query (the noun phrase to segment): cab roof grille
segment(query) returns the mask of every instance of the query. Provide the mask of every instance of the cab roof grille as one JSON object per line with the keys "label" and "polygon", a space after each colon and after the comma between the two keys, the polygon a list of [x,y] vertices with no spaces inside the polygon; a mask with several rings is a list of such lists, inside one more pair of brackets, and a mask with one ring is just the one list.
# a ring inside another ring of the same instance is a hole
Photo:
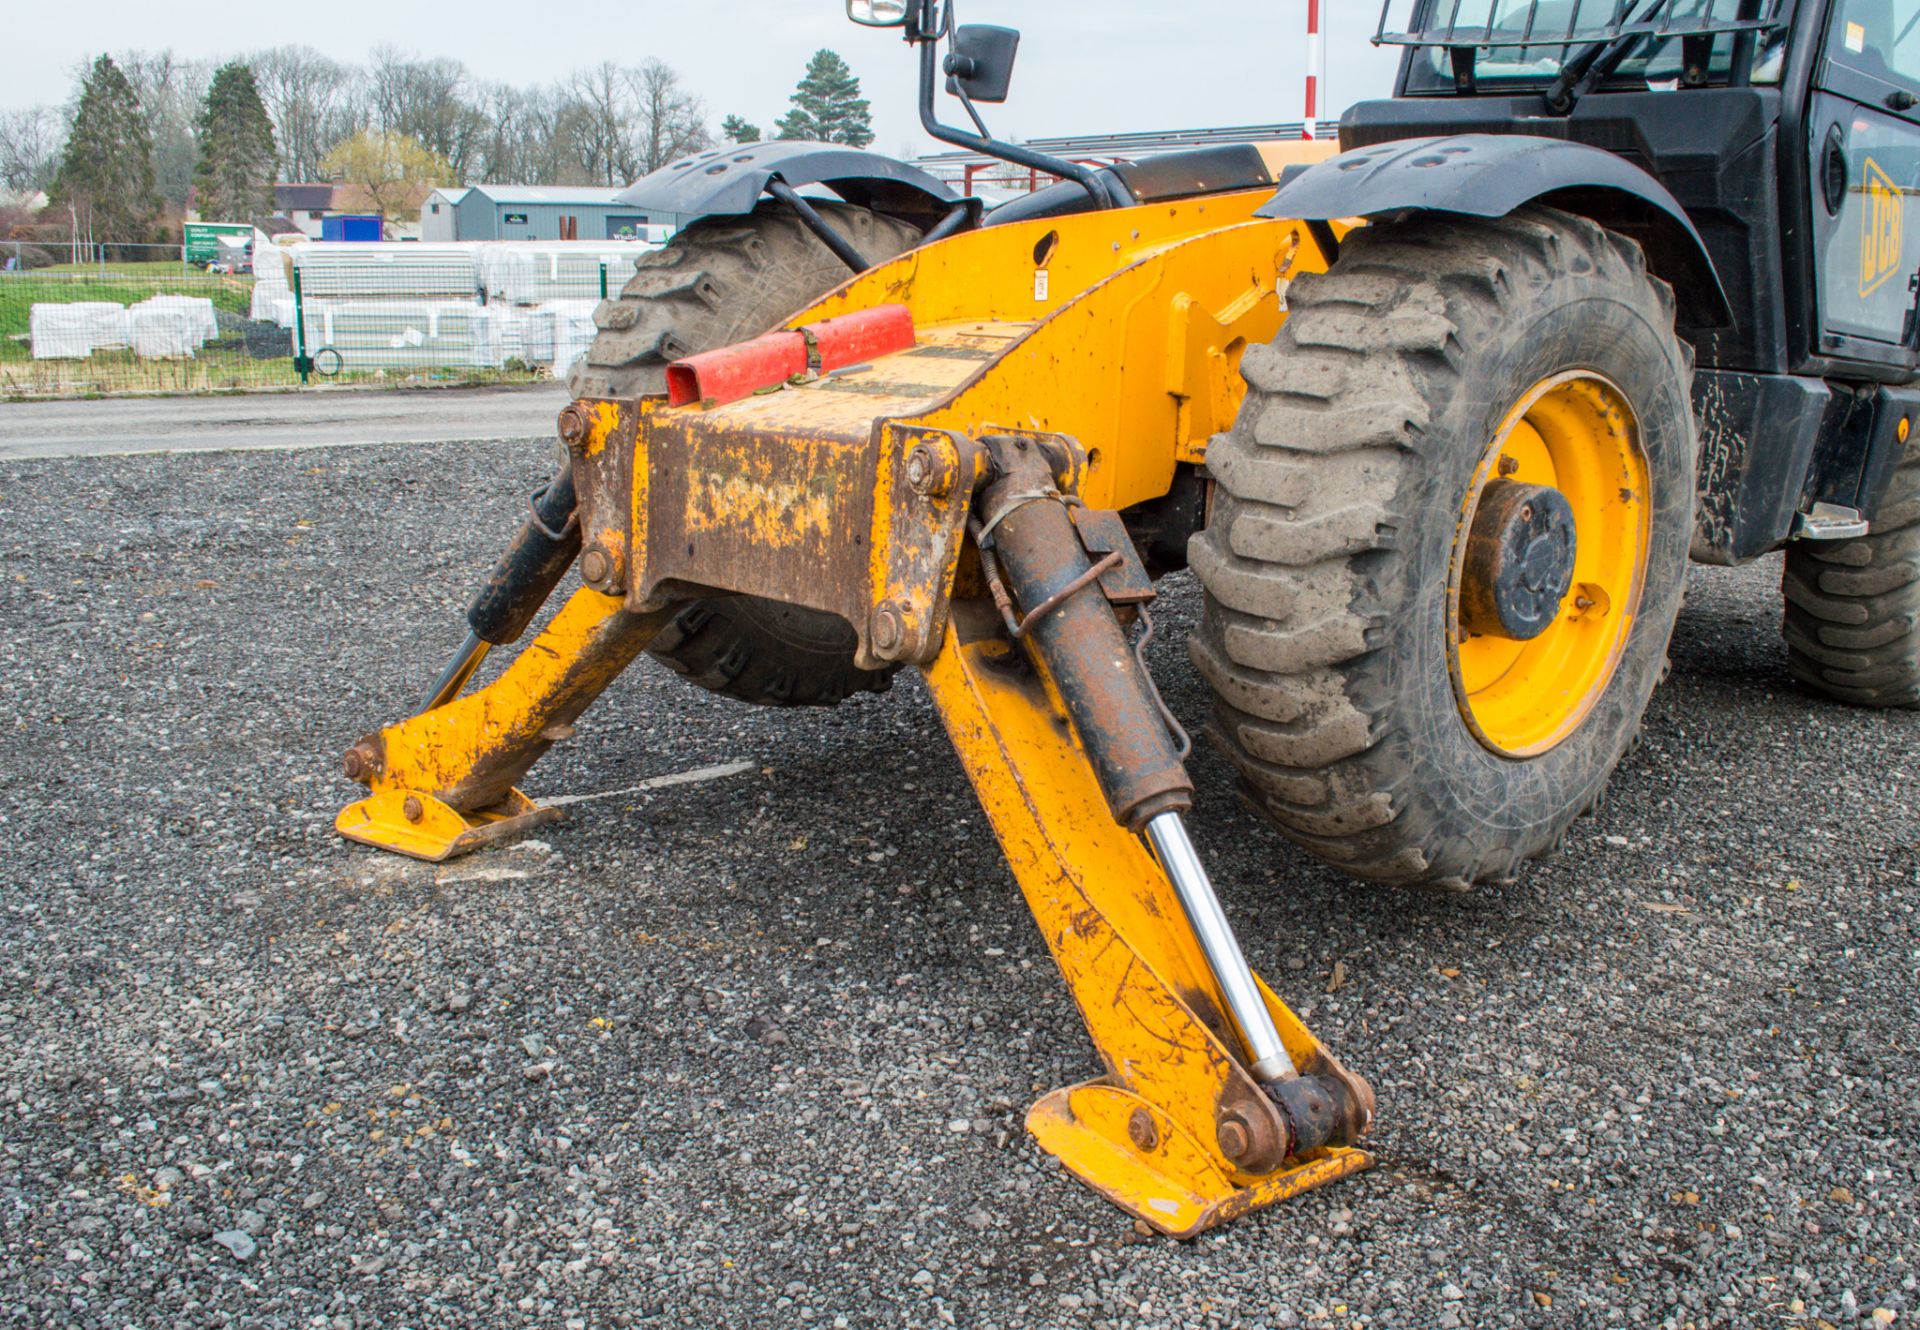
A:
{"label": "cab roof grille", "polygon": [[1771,30],[1783,25],[1783,0],[1531,0],[1384,0],[1374,43],[1471,49],[1575,45],[1610,42],[1619,37],[1645,33],[1659,39]]}

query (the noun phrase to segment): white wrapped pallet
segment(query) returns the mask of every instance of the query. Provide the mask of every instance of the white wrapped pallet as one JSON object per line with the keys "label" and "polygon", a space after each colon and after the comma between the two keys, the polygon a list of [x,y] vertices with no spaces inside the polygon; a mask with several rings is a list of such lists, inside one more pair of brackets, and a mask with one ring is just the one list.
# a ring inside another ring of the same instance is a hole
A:
{"label": "white wrapped pallet", "polygon": [[348,297],[383,299],[477,298],[481,283],[473,245],[462,244],[314,242],[294,248],[292,261],[298,272],[303,298],[334,299]]}
{"label": "white wrapped pallet", "polygon": [[292,248],[279,245],[257,229],[254,234],[253,264],[254,278],[249,316],[254,321],[273,322],[284,328],[291,328],[293,323],[293,300],[291,286]]}
{"label": "white wrapped pallet", "polygon": [[29,310],[29,332],[32,358],[37,359],[85,359],[100,349],[123,349],[130,344],[131,336],[127,308],[111,302],[72,302],[68,303],[34,303]]}
{"label": "white wrapped pallet", "polygon": [[555,300],[600,298],[602,265],[605,264],[608,294],[616,294],[632,276],[638,258],[658,247],[641,241],[603,241],[599,242],[499,242],[480,245],[479,271],[489,302],[538,306]]}
{"label": "white wrapped pallet", "polygon": [[[552,363],[554,343],[554,320],[544,309],[532,308],[518,311],[521,343],[521,359],[530,366],[546,366]],[[488,306],[494,310],[502,307]]]}
{"label": "white wrapped pallet", "polygon": [[160,305],[150,301],[135,305],[128,310],[132,348],[136,356],[145,359],[191,358],[203,342],[194,315],[185,309]]}
{"label": "white wrapped pallet", "polygon": [[168,295],[157,295],[130,307],[130,313],[135,317],[136,351],[137,347],[138,319],[141,311],[172,311],[182,315],[196,338],[195,347],[217,338],[219,331],[215,307],[211,298]]}
{"label": "white wrapped pallet", "polygon": [[588,351],[596,332],[592,316],[599,302],[595,300],[550,301],[541,308],[549,317],[552,329],[552,341],[550,355],[544,363],[550,365],[556,377],[564,377],[572,367]]}
{"label": "white wrapped pallet", "polygon": [[82,306],[90,312],[90,333],[94,350],[123,350],[131,347],[131,330],[127,307],[113,302],[87,302]]}
{"label": "white wrapped pallet", "polygon": [[92,354],[91,322],[84,307],[73,304],[34,303],[30,308],[29,328],[32,357],[37,360],[56,359],[84,359]]}
{"label": "white wrapped pallet", "polygon": [[284,329],[291,329],[295,321],[295,303],[290,290],[276,294],[255,289],[250,310],[250,318],[257,322],[271,322]]}
{"label": "white wrapped pallet", "polygon": [[510,313],[455,301],[387,301],[304,299],[307,353],[336,352],[343,370],[466,368],[497,368],[518,351],[518,328]]}

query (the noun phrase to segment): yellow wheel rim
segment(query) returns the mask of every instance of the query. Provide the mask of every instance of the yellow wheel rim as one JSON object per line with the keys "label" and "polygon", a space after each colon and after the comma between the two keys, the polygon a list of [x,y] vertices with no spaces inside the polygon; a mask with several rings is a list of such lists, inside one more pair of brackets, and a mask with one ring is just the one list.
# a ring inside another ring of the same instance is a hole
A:
{"label": "yellow wheel rim", "polygon": [[[1548,751],[1579,729],[1615,675],[1641,596],[1649,544],[1649,467],[1632,407],[1618,387],[1599,374],[1577,370],[1541,381],[1510,410],[1481,458],[1467,491],[1456,536],[1448,592],[1448,657],[1456,697],[1468,726],[1483,745],[1505,757],[1529,757]],[[1572,510],[1576,543],[1571,585],[1549,627],[1525,642],[1466,630],[1460,609],[1467,539],[1487,485],[1497,478],[1558,489]]]}

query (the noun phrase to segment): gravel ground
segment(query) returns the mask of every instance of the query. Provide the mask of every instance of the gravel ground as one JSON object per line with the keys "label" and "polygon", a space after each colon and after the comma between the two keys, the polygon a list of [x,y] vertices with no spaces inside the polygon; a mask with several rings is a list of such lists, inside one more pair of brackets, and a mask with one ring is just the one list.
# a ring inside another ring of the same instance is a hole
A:
{"label": "gravel ground", "polygon": [[[1254,959],[1379,1093],[1378,1170],[1183,1245],[1147,1236],[1036,1153],[1019,1126],[1035,1093],[1095,1071],[1083,1032],[915,680],[827,715],[758,713],[700,695],[657,667],[636,667],[528,783],[535,795],[594,793],[705,765],[751,761],[738,776],[581,804],[542,840],[434,868],[350,847],[332,834],[341,749],[409,704],[459,636],[458,609],[549,459],[547,444],[490,444],[1,464],[0,833],[6,851],[0,949],[0,1323],[40,1326],[1559,1326],[1808,1326],[1919,1321],[1920,1058],[1914,1030],[1920,717],[1856,713],[1811,699],[1788,681],[1778,639],[1777,564],[1697,573],[1666,686],[1605,810],[1517,884],[1458,897],[1411,897],[1345,883],[1281,844],[1231,797],[1224,763],[1203,753],[1196,831]],[[1177,647],[1198,599],[1188,579],[1171,582],[1161,677],[1190,725],[1206,704]]]}

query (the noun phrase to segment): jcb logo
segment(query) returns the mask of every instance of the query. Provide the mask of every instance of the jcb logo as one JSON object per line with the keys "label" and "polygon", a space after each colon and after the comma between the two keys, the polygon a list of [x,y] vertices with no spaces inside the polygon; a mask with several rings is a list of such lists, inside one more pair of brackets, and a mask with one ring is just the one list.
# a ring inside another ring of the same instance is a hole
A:
{"label": "jcb logo", "polygon": [[1903,251],[1903,206],[1900,190],[1877,163],[1870,157],[1865,160],[1866,175],[1864,203],[1861,212],[1861,270],[1860,293],[1864,299],[1901,270]]}

